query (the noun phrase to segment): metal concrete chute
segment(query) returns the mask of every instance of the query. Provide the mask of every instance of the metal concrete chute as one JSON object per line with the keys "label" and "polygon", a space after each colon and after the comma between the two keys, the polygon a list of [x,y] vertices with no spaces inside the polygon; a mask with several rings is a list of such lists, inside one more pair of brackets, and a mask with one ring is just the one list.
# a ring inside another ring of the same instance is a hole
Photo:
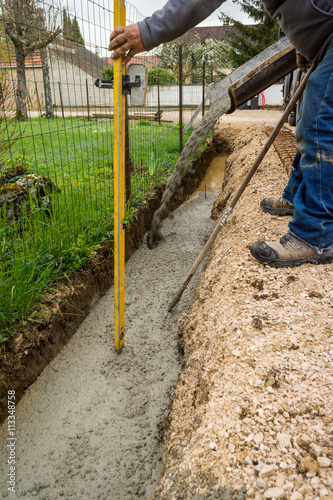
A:
{"label": "metal concrete chute", "polygon": [[293,46],[287,38],[283,38],[239,68],[233,74],[237,73],[236,78],[231,81],[228,89],[232,104],[229,113],[233,112],[235,109],[272,85],[292,71],[297,68],[296,59],[296,52]]}
{"label": "metal concrete chute", "polygon": [[[296,52],[293,46],[287,38],[283,37],[278,41],[244,64],[219,81],[211,84],[205,88],[205,100],[209,100],[211,105],[220,100],[229,94],[231,101],[231,105],[227,113],[233,113],[235,109],[263,91],[297,68],[296,59]],[[201,103],[184,129],[185,133],[191,125],[192,126],[195,119],[199,114],[202,108],[202,103]]]}
{"label": "metal concrete chute", "polygon": [[223,114],[230,113],[242,104],[261,92],[296,68],[296,51],[287,38],[283,38],[234,71],[224,79],[210,88],[210,97],[211,105],[208,111],[202,118],[198,125],[193,131],[184,148],[178,160],[173,173],[169,180],[162,198],[161,205],[154,214],[151,229],[148,235],[147,242],[150,249],[155,248],[161,238],[160,228],[162,221],[168,214],[171,201],[175,195],[181,192],[181,186],[182,180],[186,174],[191,173],[192,166],[190,160],[193,155],[198,153],[201,144],[206,138],[208,133],[213,130],[216,123]]}
{"label": "metal concrete chute", "polygon": [[232,103],[228,113],[232,113],[235,109],[266,89],[297,68],[296,59],[296,53],[295,49],[288,39],[284,37],[238,68],[231,73],[221,81],[208,87],[206,90],[207,96],[212,103],[221,98],[228,92]]}

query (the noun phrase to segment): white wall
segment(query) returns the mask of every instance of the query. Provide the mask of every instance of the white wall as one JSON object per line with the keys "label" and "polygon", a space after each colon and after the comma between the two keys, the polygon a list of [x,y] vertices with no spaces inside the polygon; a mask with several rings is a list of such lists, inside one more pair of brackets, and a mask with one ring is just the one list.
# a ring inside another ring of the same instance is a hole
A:
{"label": "white wall", "polygon": [[[112,108],[114,101],[114,93],[113,89],[100,89],[94,86],[95,78],[88,74],[83,70],[60,58],[52,57],[49,62],[50,68],[50,74],[53,97],[53,103],[60,108],[61,104],[59,89],[59,81],[61,90],[63,103],[64,107],[87,107],[87,93],[86,80],[88,84],[89,104],[92,107]],[[42,106],[45,104],[43,82],[41,68],[27,70],[27,74],[28,86],[32,96],[33,106],[34,108],[37,104],[36,100],[35,81],[37,85],[40,102]],[[199,85],[183,85],[183,105],[196,107],[201,104],[202,98],[202,87]],[[177,85],[167,87],[160,87],[160,99],[161,107],[166,106],[179,106],[179,89]],[[265,105],[281,105],[282,101],[282,85],[274,85],[264,91],[265,101]],[[146,100],[146,107],[156,108],[158,104],[157,91],[157,86],[153,86],[148,88]],[[260,95],[259,100],[260,107],[262,102]]]}
{"label": "white wall", "polygon": [[[275,84],[270,87],[263,92],[264,93],[265,101],[265,105],[282,105],[283,96],[282,91],[282,84]],[[259,98],[259,105],[261,105],[262,104],[261,95]]]}
{"label": "white wall", "polygon": [[50,73],[52,85],[54,105],[61,106],[59,87],[60,82],[61,93],[64,107],[76,107],[87,106],[87,89],[86,80],[88,85],[89,105],[107,107],[113,106],[113,89],[99,89],[94,84],[96,79],[81,69],[61,59],[51,58]]}
{"label": "white wall", "polygon": [[[179,88],[176,84],[168,87],[160,87],[160,100],[161,106],[179,106]],[[197,85],[187,85],[183,87],[183,105],[190,105],[197,106],[201,103],[202,97],[202,87]],[[148,89],[147,93],[146,104],[148,106],[157,106],[158,94],[157,90],[157,86],[153,86]]]}
{"label": "white wall", "polygon": [[[202,87],[197,85],[187,85],[183,87],[183,104],[197,106],[202,103]],[[178,86],[172,86],[168,87],[160,87],[160,100],[161,106],[178,106],[179,102],[179,91]],[[265,105],[281,105],[283,96],[282,95],[282,85],[278,84],[270,87],[263,92],[265,99]],[[148,106],[157,107],[157,86],[149,87],[147,94],[146,105]],[[262,106],[262,97],[260,94],[259,101],[259,105]]]}
{"label": "white wall", "polygon": [[[41,67],[32,67],[26,66],[25,71],[26,80],[27,86],[28,97],[27,101],[28,103],[28,108],[38,108],[38,99],[41,106],[44,106],[45,102],[44,95],[44,89],[42,73]],[[13,95],[15,95],[16,88],[17,84],[17,76],[16,67],[5,68],[6,73],[6,77],[9,84],[13,89]],[[14,100],[12,103],[14,107]]]}

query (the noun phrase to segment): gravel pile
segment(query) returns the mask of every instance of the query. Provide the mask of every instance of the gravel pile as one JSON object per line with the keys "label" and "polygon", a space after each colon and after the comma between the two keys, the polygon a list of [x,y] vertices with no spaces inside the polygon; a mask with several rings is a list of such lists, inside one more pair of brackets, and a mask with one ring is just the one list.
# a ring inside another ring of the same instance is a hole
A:
{"label": "gravel pile", "polygon": [[[258,239],[276,239],[286,233],[289,218],[279,218],[260,212],[259,201],[266,196],[279,196],[288,178],[275,151],[270,151],[215,244],[195,301],[180,323],[184,355],[184,367],[178,383],[166,437],[163,474],[154,498],[176,499],[243,498],[306,500],[333,499],[333,314],[332,265],[313,266],[309,264],[293,269],[276,269],[259,264],[251,257],[247,245]],[[229,142],[235,150],[228,160],[227,187],[214,208],[215,216],[248,170],[266,140],[263,128],[254,127],[243,130],[233,127],[220,127],[221,141]]]}

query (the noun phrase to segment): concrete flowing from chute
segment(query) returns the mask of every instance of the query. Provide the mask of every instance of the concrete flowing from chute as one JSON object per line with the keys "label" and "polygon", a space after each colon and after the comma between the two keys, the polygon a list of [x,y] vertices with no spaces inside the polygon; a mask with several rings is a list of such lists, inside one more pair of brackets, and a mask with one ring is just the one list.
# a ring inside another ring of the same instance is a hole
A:
{"label": "concrete flowing from chute", "polygon": [[147,244],[150,249],[155,248],[161,238],[160,228],[162,220],[168,215],[171,201],[182,193],[182,181],[186,174],[194,174],[193,166],[190,161],[191,157],[199,152],[200,141],[205,142],[208,133],[213,130],[218,119],[224,114],[233,112],[238,107],[296,68],[296,58],[294,48],[286,37],[284,37],[235,70],[222,80],[214,84],[207,89],[207,94],[212,105],[190,137],[176,164],[175,169],[169,180],[162,198],[161,205],[154,215],[151,229],[148,235]]}
{"label": "concrete flowing from chute", "polygon": [[230,96],[227,94],[219,100],[215,102],[200,122],[198,126],[193,132],[188,141],[177,163],[174,171],[168,182],[162,198],[161,205],[154,214],[151,229],[148,235],[147,242],[149,248],[152,249],[156,247],[161,238],[160,228],[162,220],[168,215],[171,201],[174,197],[181,195],[182,191],[182,180],[187,173],[194,174],[194,169],[190,159],[194,155],[199,151],[200,142],[205,140],[209,132],[213,130],[218,119],[230,109],[231,105]]}

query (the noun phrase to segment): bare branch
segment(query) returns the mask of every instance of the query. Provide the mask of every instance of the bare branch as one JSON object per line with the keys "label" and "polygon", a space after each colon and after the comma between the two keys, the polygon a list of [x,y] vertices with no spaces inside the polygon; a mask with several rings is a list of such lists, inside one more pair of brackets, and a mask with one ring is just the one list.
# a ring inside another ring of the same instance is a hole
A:
{"label": "bare branch", "polygon": [[25,51],[27,56],[30,53],[34,52],[35,50],[44,48],[54,41],[61,33],[62,30],[59,26],[56,31],[52,33],[49,33],[47,37],[42,41],[41,40],[37,40],[29,45],[29,50]]}

